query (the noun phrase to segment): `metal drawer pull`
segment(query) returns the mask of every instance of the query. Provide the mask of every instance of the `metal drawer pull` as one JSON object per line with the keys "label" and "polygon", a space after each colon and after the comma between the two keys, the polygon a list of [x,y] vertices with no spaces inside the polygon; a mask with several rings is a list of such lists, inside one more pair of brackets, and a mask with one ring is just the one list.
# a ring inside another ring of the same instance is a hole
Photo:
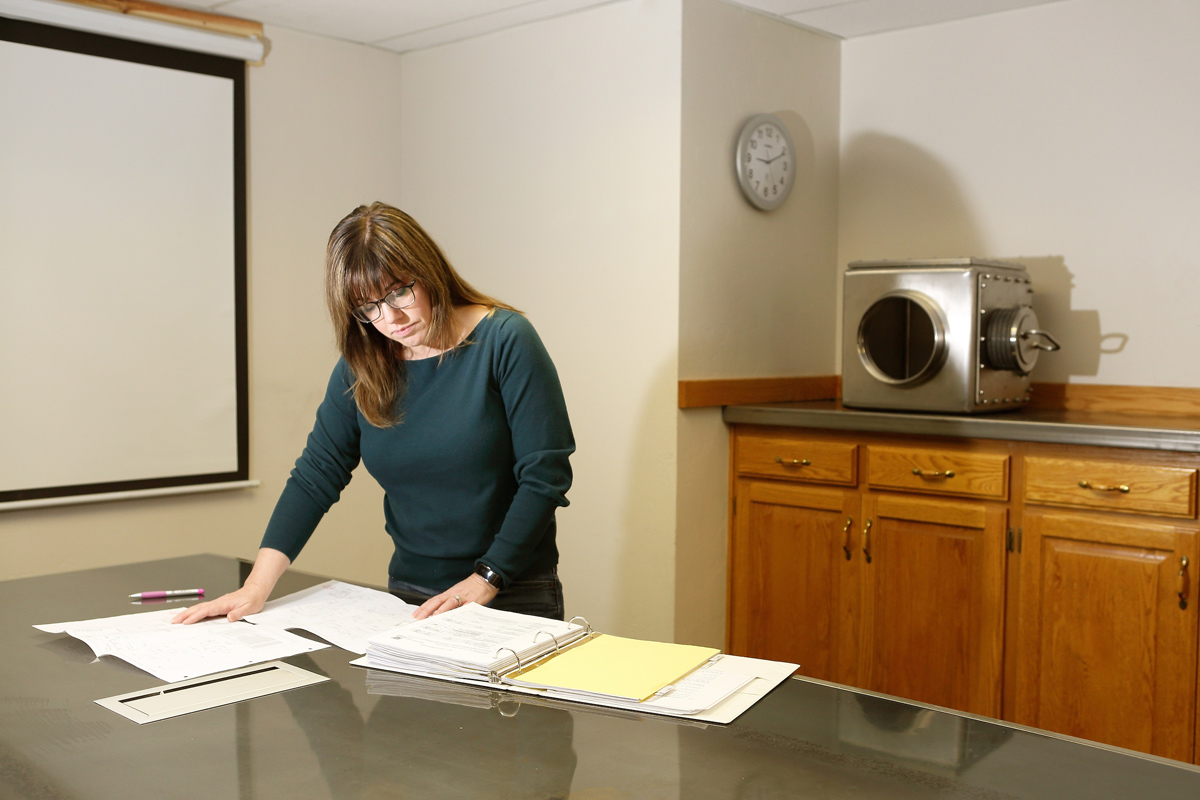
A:
{"label": "metal drawer pull", "polygon": [[1079,480],[1078,487],[1086,489],[1092,489],[1097,491],[1126,493],[1130,493],[1130,487],[1124,484],[1111,486],[1105,485],[1095,485],[1091,484],[1086,480]]}
{"label": "metal drawer pull", "polygon": [[852,525],[852,518],[848,517],[843,530],[844,538],[843,550],[844,550],[846,560],[851,560],[852,556],[850,545],[851,543],[851,537],[850,532]]}
{"label": "metal drawer pull", "polygon": [[862,550],[865,556],[865,559],[868,564],[873,560],[870,551],[869,531],[872,525],[872,520],[868,519],[862,532],[863,542],[863,546]]}
{"label": "metal drawer pull", "polygon": [[955,476],[955,472],[951,470],[941,471],[932,471],[926,472],[919,468],[913,468],[912,474],[923,477],[936,478],[951,478]]}
{"label": "metal drawer pull", "polygon": [[1178,585],[1177,592],[1179,599],[1179,607],[1183,610],[1187,609],[1188,579],[1187,568],[1189,565],[1189,559],[1185,556],[1180,556],[1180,569],[1178,575]]}
{"label": "metal drawer pull", "polygon": [[784,466],[807,466],[811,465],[811,461],[807,458],[803,459],[785,459],[780,456],[776,456],[775,462]]}

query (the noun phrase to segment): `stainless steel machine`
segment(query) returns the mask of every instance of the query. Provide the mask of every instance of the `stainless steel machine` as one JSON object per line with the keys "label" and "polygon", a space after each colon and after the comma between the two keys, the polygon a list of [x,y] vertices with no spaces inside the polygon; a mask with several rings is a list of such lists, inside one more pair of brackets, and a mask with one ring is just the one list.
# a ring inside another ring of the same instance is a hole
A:
{"label": "stainless steel machine", "polygon": [[1011,410],[1027,403],[1031,376],[1040,352],[1060,349],[1052,335],[1040,329],[1032,306],[1033,286],[1023,264],[970,258],[852,262],[844,277],[844,304],[842,402],[848,407],[965,413]]}

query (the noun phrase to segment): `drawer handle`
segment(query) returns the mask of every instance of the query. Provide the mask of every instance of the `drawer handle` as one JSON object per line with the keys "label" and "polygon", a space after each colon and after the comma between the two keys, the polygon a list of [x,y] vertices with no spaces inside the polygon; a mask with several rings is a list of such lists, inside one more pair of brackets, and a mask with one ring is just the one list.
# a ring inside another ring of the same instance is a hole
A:
{"label": "drawer handle", "polygon": [[851,560],[852,556],[850,545],[851,543],[851,536],[852,518],[848,516],[843,530],[844,538],[843,550],[844,550],[846,560]]}
{"label": "drawer handle", "polygon": [[775,462],[786,467],[797,466],[807,466],[811,465],[811,461],[807,458],[803,459],[785,459],[781,456],[776,456]]}
{"label": "drawer handle", "polygon": [[1077,483],[1080,488],[1106,492],[1111,492],[1130,493],[1130,487],[1125,484],[1109,486],[1110,485],[1091,484],[1086,480],[1081,480]]}
{"label": "drawer handle", "polygon": [[919,468],[913,468],[912,474],[922,477],[935,478],[951,478],[955,476],[955,472],[951,470],[941,471],[925,471]]}
{"label": "drawer handle", "polygon": [[1180,556],[1180,569],[1178,575],[1178,583],[1177,592],[1179,599],[1179,608],[1186,611],[1187,606],[1188,584],[1188,576],[1187,569],[1189,565],[1189,559],[1185,556]]}

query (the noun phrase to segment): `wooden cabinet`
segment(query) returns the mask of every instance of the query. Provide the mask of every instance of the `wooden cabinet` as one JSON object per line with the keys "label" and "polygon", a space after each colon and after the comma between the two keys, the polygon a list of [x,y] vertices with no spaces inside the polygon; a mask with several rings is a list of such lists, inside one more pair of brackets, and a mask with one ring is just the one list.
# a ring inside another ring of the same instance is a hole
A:
{"label": "wooden cabinet", "polygon": [[[1002,505],[960,497],[1007,498],[1008,453],[957,447],[917,452],[880,444],[755,430],[736,437],[734,449],[735,494],[730,555],[728,650],[733,653],[798,662],[802,674],[995,717],[1000,714],[1004,611],[1004,547],[1008,510]],[[841,489],[816,484],[851,485]]]}
{"label": "wooden cabinet", "polygon": [[936,498],[896,496],[868,492],[863,499],[864,535],[860,567],[862,602],[859,654],[858,685],[868,689],[989,716],[1000,716],[1003,643],[1004,551],[1006,512],[1002,507]]}
{"label": "wooden cabinet", "polygon": [[1183,760],[1198,759],[1200,604],[1195,577],[1200,551],[1197,517],[1198,455],[1103,448],[924,438],[736,425],[733,434],[728,643],[729,652],[797,662],[802,674]]}
{"label": "wooden cabinet", "polygon": [[852,520],[856,515],[856,495],[843,490],[745,480],[739,488],[732,550],[736,555],[731,573],[731,594],[737,601],[731,605],[729,652],[755,657],[800,663],[802,674],[843,684],[853,679],[853,647],[856,600],[846,554]]}
{"label": "wooden cabinet", "polygon": [[1174,525],[1037,509],[1027,510],[1024,519],[1017,676],[1014,686],[1017,722],[1186,761],[1192,761],[1197,670],[1196,600],[1189,573],[1198,556],[1195,531]]}

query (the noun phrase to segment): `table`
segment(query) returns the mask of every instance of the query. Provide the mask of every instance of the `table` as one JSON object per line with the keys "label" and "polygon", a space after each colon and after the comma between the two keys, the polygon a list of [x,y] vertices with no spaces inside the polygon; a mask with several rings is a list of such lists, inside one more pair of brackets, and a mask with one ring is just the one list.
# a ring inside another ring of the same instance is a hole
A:
{"label": "table", "polygon": [[[789,679],[732,724],[716,726],[573,705],[532,702],[487,690],[370,671],[348,665],[352,655],[335,647],[287,660],[332,679],[312,686],[139,727],[92,701],[161,684],[157,679],[116,659],[99,659],[78,639],[35,631],[33,624],[113,615],[163,606],[131,605],[126,594],[150,588],[204,586],[211,596],[238,587],[249,566],[235,559],[203,555],[0,582],[0,798],[185,798],[257,800],[271,798],[573,798],[580,800],[747,798],[1153,798],[1200,798],[1200,768],[807,679]],[[321,577],[290,571],[280,580],[276,597],[316,584]]]}

